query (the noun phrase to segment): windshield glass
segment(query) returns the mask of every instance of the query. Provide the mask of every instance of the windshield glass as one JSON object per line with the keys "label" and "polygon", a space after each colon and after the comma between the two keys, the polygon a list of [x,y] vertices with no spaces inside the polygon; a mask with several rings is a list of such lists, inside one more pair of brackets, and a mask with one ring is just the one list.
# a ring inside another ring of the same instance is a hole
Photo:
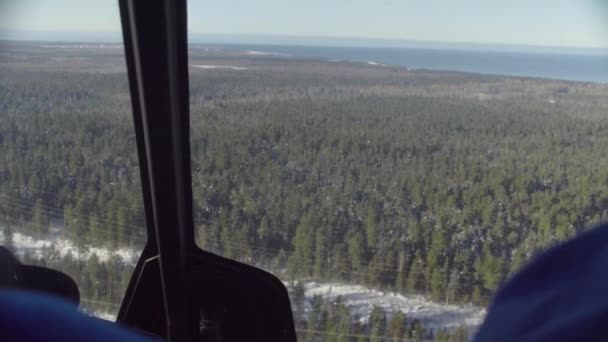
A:
{"label": "windshield glass", "polygon": [[[117,312],[139,254],[146,240],[142,196],[125,60],[121,41],[119,13],[115,2],[85,3],[72,3],[69,11],[63,3],[55,1],[46,3],[23,1],[3,5],[2,22],[7,25],[17,25],[17,29],[3,29],[0,49],[0,244],[9,247],[23,263],[44,266],[66,272],[79,285],[82,310],[112,320]],[[102,24],[118,33],[106,36],[71,35],[60,31],[84,32]],[[82,16],[98,15],[104,19],[84,22]],[[28,25],[43,25],[50,20],[56,29],[32,27]]]}
{"label": "windshield glass", "polygon": [[606,152],[607,147],[608,71],[605,8],[590,1],[439,2],[412,3],[359,1],[289,4],[272,1],[189,4],[189,23],[193,180],[197,242],[203,249],[266,269],[281,278],[289,288],[300,340],[371,337],[375,339],[441,339],[466,340],[484,318],[485,309],[497,287],[534,255],[603,220],[608,198]]}

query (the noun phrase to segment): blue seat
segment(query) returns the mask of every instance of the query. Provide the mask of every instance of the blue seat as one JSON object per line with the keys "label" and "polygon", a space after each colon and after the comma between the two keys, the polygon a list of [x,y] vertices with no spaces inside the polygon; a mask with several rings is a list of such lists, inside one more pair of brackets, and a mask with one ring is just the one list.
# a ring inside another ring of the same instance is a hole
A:
{"label": "blue seat", "polygon": [[55,297],[35,292],[11,289],[2,289],[0,293],[0,341],[104,341],[119,342],[123,341],[140,342],[155,341],[156,339],[136,333],[111,322],[88,316],[79,312],[73,304]]}
{"label": "blue seat", "polygon": [[549,250],[538,257],[516,274],[498,291],[489,308],[487,316],[475,337],[474,341],[608,341],[608,225],[602,225],[572,240]]}

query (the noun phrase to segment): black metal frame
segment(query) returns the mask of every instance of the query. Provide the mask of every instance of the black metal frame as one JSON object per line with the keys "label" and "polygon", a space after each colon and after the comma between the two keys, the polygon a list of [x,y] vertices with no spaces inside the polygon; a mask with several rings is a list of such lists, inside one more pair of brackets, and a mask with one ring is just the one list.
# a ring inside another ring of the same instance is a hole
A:
{"label": "black metal frame", "polygon": [[279,279],[268,273],[253,267],[200,250],[194,240],[189,127],[189,102],[186,0],[119,0],[141,176],[148,239],[130,282],[118,315],[117,322],[177,342],[220,338],[227,341],[255,340],[274,341],[296,341],[296,334],[287,289]]}
{"label": "black metal frame", "polygon": [[186,0],[119,0],[135,127],[145,209],[148,240],[126,293],[118,318],[118,323],[125,320],[138,290],[138,280],[142,278],[146,263],[156,260],[159,265],[164,314],[166,325],[165,334],[169,341],[190,341],[196,338],[198,331],[198,316],[192,302],[192,292],[189,287],[189,254],[195,249],[192,207],[189,125],[189,91],[188,84]]}

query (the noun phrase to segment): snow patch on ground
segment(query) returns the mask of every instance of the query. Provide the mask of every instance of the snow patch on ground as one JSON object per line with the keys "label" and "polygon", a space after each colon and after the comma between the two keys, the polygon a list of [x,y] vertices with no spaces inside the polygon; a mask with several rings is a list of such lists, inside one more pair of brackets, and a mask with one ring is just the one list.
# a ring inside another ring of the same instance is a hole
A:
{"label": "snow patch on ground", "polygon": [[[87,260],[94,255],[102,262],[106,262],[114,256],[118,256],[126,263],[135,264],[139,255],[134,249],[128,248],[121,248],[113,250],[102,247],[85,246],[80,248],[74,244],[71,240],[59,237],[43,239],[37,239],[31,236],[18,233],[13,233],[13,245],[18,256],[23,256],[27,251],[32,257],[41,258],[45,250],[52,250],[62,257],[69,255],[73,258],[81,260]],[[0,233],[0,241],[4,242],[4,236]]]}
{"label": "snow patch on ground", "polygon": [[221,69],[240,70],[246,70],[249,68],[240,66],[220,65],[192,65],[192,67],[204,69]]}
{"label": "snow patch on ground", "polygon": [[[486,313],[485,309],[469,305],[450,305],[434,302],[423,296],[415,295],[405,295],[372,289],[359,285],[354,285],[339,283],[320,283],[311,281],[303,284],[306,298],[305,309],[310,312],[312,298],[319,295],[325,300],[336,301],[339,297],[350,310],[354,318],[363,322],[367,321],[374,306],[378,306],[389,314],[400,311],[405,314],[407,320],[418,320],[428,329],[451,329],[463,326],[468,327],[470,331],[476,329],[481,323]],[[27,251],[32,257],[42,257],[43,251],[50,249],[62,257],[69,254],[75,259],[86,260],[94,255],[104,262],[117,255],[126,263],[135,264],[139,255],[138,251],[128,248],[113,250],[103,247],[86,246],[80,249],[68,239],[57,237],[38,239],[19,233],[13,233],[13,243],[18,255],[23,255]],[[93,312],[94,316],[113,321],[114,315],[102,312]],[[0,232],[0,241],[4,243],[4,236]]]}
{"label": "snow patch on ground", "polygon": [[271,56],[288,56],[287,54],[270,52],[265,52],[253,50],[252,50],[245,51],[245,54],[250,55]]}
{"label": "snow patch on ground", "polygon": [[486,313],[485,309],[468,305],[447,305],[431,301],[427,298],[417,295],[403,295],[391,292],[386,292],[367,288],[363,286],[337,283],[328,283],[306,282],[304,286],[307,303],[307,310],[310,310],[310,300],[315,296],[320,296],[326,300],[336,300],[340,297],[345,305],[349,308],[354,317],[362,322],[366,322],[374,306],[380,307],[389,314],[400,311],[405,314],[407,320],[418,320],[428,329],[451,329],[463,326],[474,329],[480,325]]}
{"label": "snow patch on ground", "polygon": [[384,67],[388,67],[388,65],[380,63],[374,61],[370,61],[366,63],[369,65],[378,66]]}

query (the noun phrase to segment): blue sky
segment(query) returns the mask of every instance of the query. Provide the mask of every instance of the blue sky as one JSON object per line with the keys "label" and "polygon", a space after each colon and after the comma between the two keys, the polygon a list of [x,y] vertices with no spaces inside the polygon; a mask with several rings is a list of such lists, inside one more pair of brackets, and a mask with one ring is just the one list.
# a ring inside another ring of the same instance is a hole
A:
{"label": "blue sky", "polygon": [[[281,0],[228,0],[218,1],[190,0],[189,5],[189,29],[193,36],[203,37],[207,34],[236,37],[240,35],[269,36],[357,38],[459,42],[608,48],[608,0],[426,0],[311,0],[303,1]],[[120,26],[117,2],[113,0],[0,0],[0,38],[75,40],[108,40],[119,39]]]}

